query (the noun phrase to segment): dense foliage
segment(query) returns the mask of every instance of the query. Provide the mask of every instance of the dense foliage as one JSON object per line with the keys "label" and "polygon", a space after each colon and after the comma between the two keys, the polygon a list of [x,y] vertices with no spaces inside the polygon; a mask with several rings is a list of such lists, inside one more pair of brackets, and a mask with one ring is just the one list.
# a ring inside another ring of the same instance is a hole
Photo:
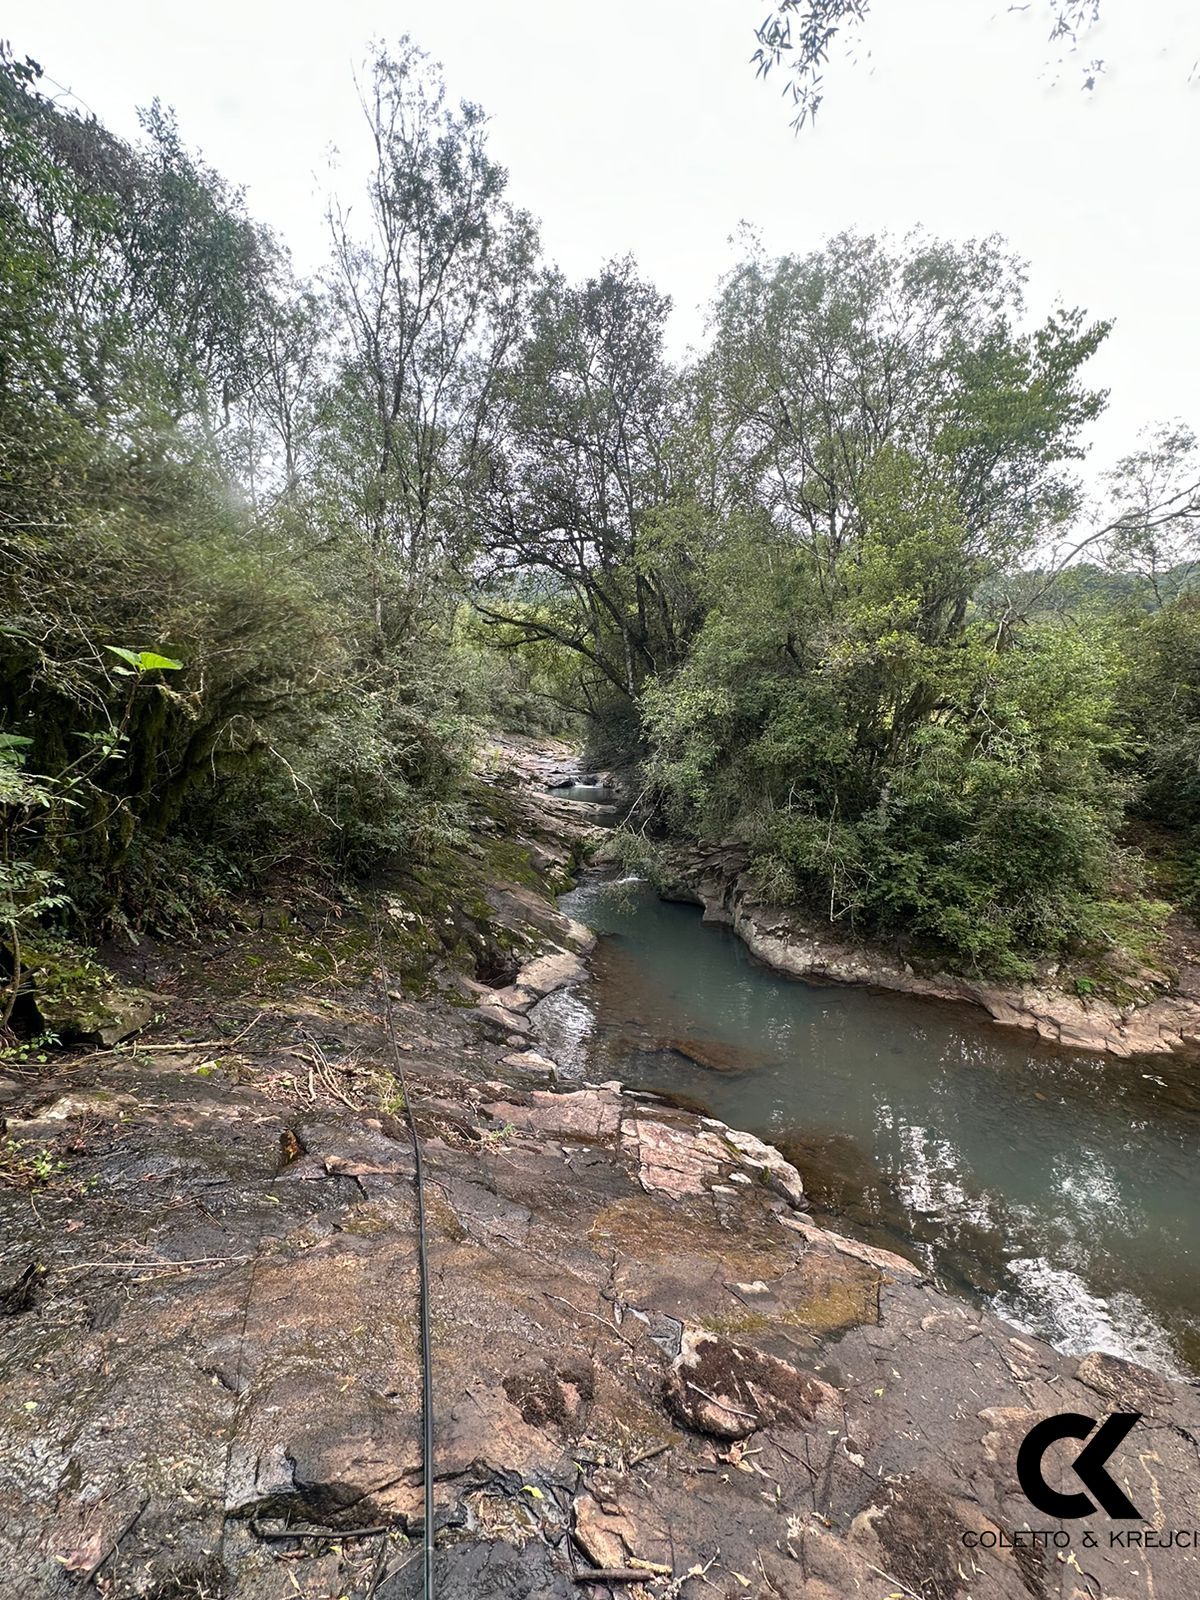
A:
{"label": "dense foliage", "polygon": [[[135,147],[41,95],[35,66],[7,59],[0,66],[0,789],[0,916],[13,943],[49,911],[87,931],[187,920],[288,857],[307,859],[314,871],[362,870],[453,835],[474,717],[491,709],[480,648],[445,577],[470,447],[514,312],[478,280],[482,260],[495,277],[495,240],[507,229],[513,274],[523,270],[533,235],[504,208],[504,175],[481,156],[478,112],[448,110],[421,57],[409,48],[375,66],[379,164],[371,182],[372,231],[355,241],[340,222],[328,284],[295,284],[280,246],[246,216],[240,196],[184,147],[170,117],[155,106]],[[500,674],[502,692],[520,700],[521,673]],[[466,170],[479,177],[469,209],[460,198]]]}
{"label": "dense foliage", "polygon": [[992,242],[961,251],[919,241],[895,253],[873,241],[841,238],[812,258],[750,263],[733,274],[719,302],[714,341],[702,371],[720,510],[737,509],[739,531],[712,544],[698,565],[711,576],[706,617],[684,664],[645,696],[652,764],[677,819],[706,828],[749,828],[773,893],[804,901],[834,921],[871,935],[904,931],[945,948],[967,965],[1017,971],[1024,951],[1053,950],[1088,933],[1112,866],[1108,844],[1120,811],[1117,781],[1105,770],[1114,670],[1105,642],[1084,632],[1028,625],[979,610],[975,597],[990,574],[1015,566],[1080,508],[1064,464],[1076,453],[1080,428],[1100,407],[1080,372],[1106,330],[1066,311],[1021,335],[1019,271]]}
{"label": "dense foliage", "polygon": [[[750,845],[764,889],[855,935],[901,940],[909,951],[973,971],[1023,976],[1037,959],[1086,953],[1136,968],[1164,911],[1144,890],[1141,858],[1122,844],[1126,808],[1176,828],[1195,825],[1178,802],[1194,785],[1187,618],[1196,511],[1194,440],[1180,427],[1154,435],[1112,474],[1104,516],[1087,506],[1075,470],[1084,429],[1105,403],[1084,374],[1108,327],[1062,307],[1034,328],[1023,317],[1021,266],[993,239],[960,249],[918,238],[901,245],[843,235],[807,258],[746,259],[721,288],[707,351],[689,371],[668,373],[661,362],[661,305],[624,262],[571,297],[549,289],[550,339],[538,316],[514,366],[515,401],[500,412],[485,526],[492,590],[522,578],[519,604],[480,603],[527,639],[552,639],[578,652],[594,737],[640,752],[656,819],[686,833],[731,834]],[[1102,566],[1043,559],[1064,544]]]}
{"label": "dense foliage", "polygon": [[1129,824],[1144,844],[1169,832],[1178,894],[1195,895],[1200,812],[1200,611],[1191,584],[1197,506],[1194,440],[1178,425],[1147,438],[1110,477],[1105,510],[1088,505],[1077,479],[1086,428],[1105,403],[1085,374],[1108,326],[1065,307],[1031,326],[1022,303],[1022,268],[996,239],[964,245],[840,236],[812,254],[769,260],[753,247],[720,288],[705,350],[682,367],[666,357],[667,299],[625,258],[574,284],[541,259],[534,223],[510,202],[477,106],[452,106],[429,63],[410,45],[376,52],[361,93],[375,154],[365,205],[330,202],[328,271],[298,283],[282,250],[155,105],[134,145],[42,94],[33,64],[0,60],[0,916],[11,975],[29,938],[189,922],[284,863],[330,877],[416,859],[457,834],[473,736],[490,723],[559,730],[587,725],[596,754],[638,765],[651,824],[747,843],[765,889],[844,929],[975,971],[1018,976],[1040,958],[1145,949],[1156,919]]}

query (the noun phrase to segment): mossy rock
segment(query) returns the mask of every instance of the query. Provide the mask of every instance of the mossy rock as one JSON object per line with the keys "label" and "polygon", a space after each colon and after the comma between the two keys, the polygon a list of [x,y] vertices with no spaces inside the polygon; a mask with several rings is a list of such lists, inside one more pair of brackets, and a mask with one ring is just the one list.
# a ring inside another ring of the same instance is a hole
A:
{"label": "mossy rock", "polygon": [[91,1044],[109,1048],[143,1029],[153,1018],[153,1006],[147,995],[112,980],[105,970],[87,959],[52,955],[40,958],[31,971],[34,1004],[42,1029],[57,1036],[64,1043]]}

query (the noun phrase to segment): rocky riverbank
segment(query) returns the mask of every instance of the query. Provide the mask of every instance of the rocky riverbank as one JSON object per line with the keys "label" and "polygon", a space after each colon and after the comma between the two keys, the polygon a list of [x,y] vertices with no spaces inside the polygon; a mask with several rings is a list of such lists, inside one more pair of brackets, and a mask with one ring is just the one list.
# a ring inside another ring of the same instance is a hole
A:
{"label": "rocky riverbank", "polygon": [[[541,994],[585,979],[590,935],[554,908],[591,814],[545,794],[546,775],[570,769],[570,751],[509,740],[494,746],[474,809],[472,845],[427,877],[382,888],[356,906],[304,901],[268,906],[217,949],[142,948],[126,977],[155,992],[162,1022],[132,1043],[16,1067],[5,1092],[0,1417],[0,1595],[59,1599],[89,1593],[146,1600],[395,1600],[419,1594],[422,1480],[412,1155],[385,1022],[385,987],[425,1152],[433,1303],[438,1595],[511,1600],[608,1594],[666,1600],[1135,1596],[1184,1600],[1200,1592],[1200,1560],[1189,1548],[1112,1547],[1103,1515],[1061,1525],[1033,1510],[1016,1485],[1015,1450],[1036,1419],[1063,1411],[1144,1414],[1110,1469],[1154,1529],[1200,1527],[1198,1393],[1109,1357],[1068,1358],[953,1300],[905,1260],[815,1225],[804,1210],[803,1175],[754,1137],[607,1084],[562,1081],[529,1016]],[[1065,1549],[1026,1535],[1049,1527],[1070,1536]],[[1052,1453],[1049,1480],[1078,1485]]]}
{"label": "rocky riverbank", "polygon": [[909,963],[878,948],[839,940],[797,911],[769,904],[760,897],[749,871],[747,853],[736,845],[673,846],[668,853],[665,894],[703,906],[705,919],[730,925],[757,958],[787,976],[869,986],[982,1008],[996,1023],[1032,1030],[1047,1042],[1067,1048],[1126,1056],[1200,1050],[1200,969],[1194,949],[1182,949],[1172,988],[1162,993],[1162,981],[1125,1006],[1099,996],[1081,996],[1047,984],[999,985],[939,972],[919,973]]}

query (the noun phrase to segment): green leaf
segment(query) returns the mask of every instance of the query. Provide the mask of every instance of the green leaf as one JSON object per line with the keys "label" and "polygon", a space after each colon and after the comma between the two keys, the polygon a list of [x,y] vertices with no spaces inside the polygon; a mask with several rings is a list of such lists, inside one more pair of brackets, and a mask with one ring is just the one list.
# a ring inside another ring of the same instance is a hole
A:
{"label": "green leaf", "polygon": [[131,667],[135,669],[139,667],[139,654],[125,648],[109,645],[104,646],[104,648],[124,661]]}
{"label": "green leaf", "polygon": [[180,661],[151,651],[133,651],[119,646],[105,645],[105,649],[127,663],[126,669],[116,667],[112,670],[121,675],[129,675],[130,668],[139,673],[154,670],[181,670],[184,664]]}

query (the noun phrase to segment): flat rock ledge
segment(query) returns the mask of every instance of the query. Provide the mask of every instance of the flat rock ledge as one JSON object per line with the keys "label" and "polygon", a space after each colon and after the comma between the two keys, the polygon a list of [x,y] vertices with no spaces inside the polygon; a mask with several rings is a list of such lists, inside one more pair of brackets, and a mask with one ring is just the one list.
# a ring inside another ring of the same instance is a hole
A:
{"label": "flat rock ledge", "polygon": [[1048,986],[1026,985],[1002,986],[940,973],[920,976],[906,963],[878,950],[837,940],[798,913],[761,901],[746,871],[746,855],[735,847],[695,848],[673,852],[671,897],[701,905],[706,920],[729,924],[756,957],[775,970],[793,977],[875,987],[925,998],[966,1003],[983,1009],[996,1023],[1035,1031],[1040,1038],[1063,1047],[1124,1057],[1200,1050],[1200,974],[1183,989],[1124,1009],[1102,998],[1084,999]]}
{"label": "flat rock ledge", "polygon": [[[522,1078],[521,1062],[473,1050],[461,1011],[413,1052],[408,1077],[424,1134],[433,1318],[438,1592],[447,1600],[627,1595],[639,1600],[878,1600],[894,1594],[940,1600],[1078,1600],[1099,1595],[1190,1600],[1200,1591],[1200,1554],[1187,1549],[1110,1549],[1103,1515],[1064,1525],[1033,1511],[1016,1486],[1015,1452],[1035,1420],[1062,1411],[1140,1410],[1137,1438],[1109,1470],[1158,1529],[1200,1524],[1200,1395],[1110,1356],[1065,1357],[942,1293],[918,1263],[830,1230],[803,1212],[799,1174],[760,1140],[606,1084],[552,1091]],[[420,1594],[421,1422],[411,1150],[395,1117],[358,1114],[337,1103],[282,1107],[246,1065],[233,1084],[195,1079],[192,1061],[119,1057],[101,1095],[73,1086],[71,1111],[91,1128],[83,1225],[67,1233],[59,1200],[0,1197],[7,1237],[44,1265],[29,1307],[9,1317],[0,1390],[0,1594],[66,1600],[94,1586],[109,1597],[406,1600]],[[1080,1579],[1051,1546],[1014,1554],[1015,1536],[1042,1527],[1098,1539]],[[25,1121],[28,1138],[63,1124],[55,1101]]]}
{"label": "flat rock ledge", "polygon": [[575,949],[554,948],[522,965],[514,982],[499,989],[482,991],[474,1009],[490,1038],[519,1046],[529,1045],[535,1033],[526,1013],[540,1000],[560,989],[583,982],[588,975],[586,966],[577,951],[582,945],[578,941]]}
{"label": "flat rock ledge", "polygon": [[[1104,1354],[1067,1357],[943,1292],[917,1261],[835,1231],[806,1211],[801,1174],[763,1140],[608,1083],[547,1086],[553,1064],[526,1018],[517,1050],[473,1004],[398,996],[390,1007],[424,1151],[433,1339],[435,1572],[438,1600],[1086,1600],[1196,1600],[1200,1554],[1186,1543],[1112,1543],[1103,1513],[1063,1524],[1034,1510],[1017,1487],[1016,1452],[1033,1423],[1060,1412],[1138,1411],[1141,1421],[1107,1467],[1159,1537],[1200,1527],[1200,1392]],[[194,1011],[192,1037],[88,1057],[11,1091],[4,1109],[24,1151],[49,1151],[61,1175],[43,1188],[0,1187],[0,1600],[415,1600],[421,1592],[423,1461],[413,1157],[403,1114],[377,1088],[389,1057],[378,983],[351,989],[346,967],[335,985],[272,996],[226,988],[216,1010]],[[550,942],[562,931],[548,902],[510,884],[502,892]],[[569,962],[530,968],[512,987],[577,980]],[[1052,1487],[1078,1488],[1064,1458],[1046,1458]],[[200,972],[197,1005],[212,1007],[210,975]]]}

